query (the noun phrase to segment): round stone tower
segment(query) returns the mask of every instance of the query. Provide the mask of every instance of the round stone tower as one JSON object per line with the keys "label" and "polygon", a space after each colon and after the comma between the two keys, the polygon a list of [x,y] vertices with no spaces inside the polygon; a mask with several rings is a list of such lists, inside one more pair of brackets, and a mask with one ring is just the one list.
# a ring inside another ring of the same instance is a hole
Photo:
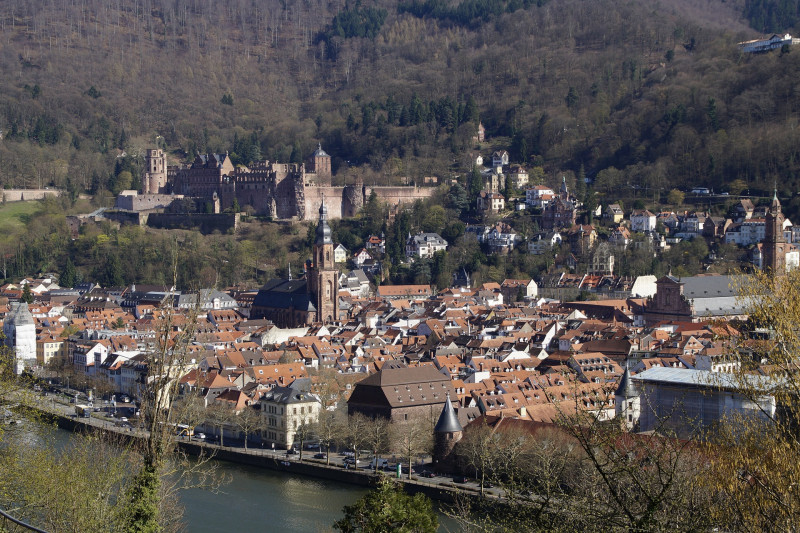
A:
{"label": "round stone tower", "polygon": [[448,393],[444,407],[437,423],[434,429],[434,446],[433,459],[434,465],[437,470],[445,470],[449,469],[451,458],[451,454],[456,443],[461,440],[463,433],[463,429],[458,419],[450,399],[449,391]]}

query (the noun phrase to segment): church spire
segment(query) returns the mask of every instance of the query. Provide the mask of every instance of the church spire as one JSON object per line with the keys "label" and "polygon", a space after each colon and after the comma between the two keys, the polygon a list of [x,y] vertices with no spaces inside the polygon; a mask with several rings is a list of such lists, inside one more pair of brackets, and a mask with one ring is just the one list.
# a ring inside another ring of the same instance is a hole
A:
{"label": "church spire", "polygon": [[319,210],[319,219],[316,231],[316,239],[315,244],[319,245],[324,244],[332,244],[331,234],[331,230],[327,222],[327,207],[325,206],[324,195],[323,195]]}

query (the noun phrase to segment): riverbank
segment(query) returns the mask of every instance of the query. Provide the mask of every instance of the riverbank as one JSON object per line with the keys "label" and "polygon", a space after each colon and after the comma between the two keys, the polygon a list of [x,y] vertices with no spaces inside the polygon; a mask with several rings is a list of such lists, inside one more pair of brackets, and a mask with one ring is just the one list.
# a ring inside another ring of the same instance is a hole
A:
{"label": "riverbank", "polygon": [[[304,458],[301,462],[297,456],[286,455],[282,452],[269,450],[234,448],[200,441],[186,440],[178,438],[175,443],[185,454],[195,456],[210,455],[217,460],[274,471],[367,487],[373,486],[378,477],[392,474],[380,471],[376,474],[369,470],[343,468],[342,466],[325,464],[325,460]],[[84,418],[75,416],[68,412],[71,406],[61,404],[55,401],[42,401],[39,406],[30,406],[34,410],[47,416],[53,417],[58,427],[70,431],[103,431],[130,439],[143,439],[147,437],[145,432],[131,428],[122,428],[104,419],[95,417]],[[428,482],[412,475],[411,479],[404,477],[397,479],[409,494],[422,493],[434,500],[451,504],[457,498],[478,497],[478,489],[470,487],[458,487],[449,482]]]}

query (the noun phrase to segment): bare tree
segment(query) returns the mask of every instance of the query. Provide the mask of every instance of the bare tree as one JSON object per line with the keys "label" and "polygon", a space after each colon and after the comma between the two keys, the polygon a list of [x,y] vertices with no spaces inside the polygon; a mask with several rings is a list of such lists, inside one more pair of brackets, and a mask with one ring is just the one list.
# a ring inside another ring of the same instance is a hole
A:
{"label": "bare tree", "polygon": [[372,451],[374,459],[373,462],[373,468],[376,474],[380,455],[388,451],[389,447],[389,422],[385,417],[377,416],[372,418],[368,418],[367,425],[367,441],[368,445]]}
{"label": "bare tree", "polygon": [[359,450],[365,446],[369,441],[369,425],[370,419],[361,413],[356,413],[347,417],[347,422],[344,433],[340,436],[344,445],[354,453],[354,458],[357,464],[359,456]]}
{"label": "bare tree", "polygon": [[313,426],[313,430],[320,442],[320,446],[324,448],[326,453],[326,464],[330,464],[330,449],[333,444],[341,440],[346,428],[345,420],[347,416],[338,410],[333,411],[324,408],[320,410],[317,421]]}
{"label": "bare tree", "polygon": [[231,425],[234,421],[236,415],[233,410],[222,402],[214,401],[206,410],[206,420],[216,428],[219,434],[219,440],[220,446],[224,446],[224,433],[225,427]]}
{"label": "bare tree", "polygon": [[248,406],[235,413],[231,418],[232,423],[236,426],[243,435],[244,439],[244,447],[246,451],[248,448],[248,436],[260,427],[263,421],[260,413],[253,408]]}
{"label": "bare tree", "polygon": [[405,461],[408,467],[408,477],[410,480],[414,458],[431,451],[433,440],[433,436],[426,419],[418,419],[412,418],[411,420],[395,422],[392,423],[390,428],[391,442],[391,450],[401,456]]}

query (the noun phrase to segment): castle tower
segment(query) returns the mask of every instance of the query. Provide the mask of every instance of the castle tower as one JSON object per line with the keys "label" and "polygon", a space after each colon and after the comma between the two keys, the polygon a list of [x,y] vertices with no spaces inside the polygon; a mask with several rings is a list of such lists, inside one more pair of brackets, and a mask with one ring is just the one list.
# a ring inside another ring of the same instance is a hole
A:
{"label": "castle tower", "polygon": [[784,237],[783,230],[784,217],[782,213],[781,205],[777,197],[777,190],[775,190],[774,196],[769,211],[766,216],[765,233],[763,248],[762,269],[774,275],[780,275],[785,273],[786,269],[785,257],[787,245]]}
{"label": "castle tower", "polygon": [[438,470],[447,470],[447,463],[455,445],[463,437],[463,428],[459,422],[451,402],[449,393],[448,391],[445,405],[434,429],[434,447],[433,460]]}
{"label": "castle tower", "polygon": [[308,274],[307,287],[311,301],[315,304],[317,313],[316,322],[329,323],[338,319],[338,272],[335,267],[334,260],[334,249],[331,237],[331,230],[327,222],[327,209],[323,198],[319,211],[319,220],[316,232],[316,238],[313,248],[313,264]]}
{"label": "castle tower", "polygon": [[321,183],[330,179],[332,174],[331,167],[331,158],[321,147],[321,142],[312,157],[313,170],[317,176],[317,183]]}
{"label": "castle tower", "polygon": [[568,200],[569,198],[569,194],[565,176],[562,176],[562,182],[559,193],[560,197],[564,200]]}
{"label": "castle tower", "polygon": [[641,411],[639,395],[632,381],[627,359],[626,361],[624,374],[615,393],[615,408],[616,416],[628,431],[634,431],[638,424]]}
{"label": "castle tower", "polygon": [[167,181],[167,165],[166,156],[163,150],[159,149],[148,149],[146,155],[146,169],[144,178],[142,181],[142,192],[145,194],[159,194],[165,192]]}

